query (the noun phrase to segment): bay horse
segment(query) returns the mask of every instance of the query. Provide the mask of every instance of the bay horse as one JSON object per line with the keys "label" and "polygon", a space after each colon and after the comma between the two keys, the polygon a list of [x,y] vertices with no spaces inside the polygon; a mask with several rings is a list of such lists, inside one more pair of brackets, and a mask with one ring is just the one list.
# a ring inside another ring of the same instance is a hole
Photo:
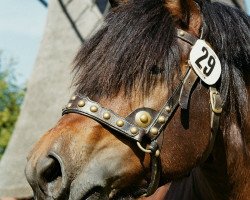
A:
{"label": "bay horse", "polygon": [[35,145],[28,158],[26,169],[26,175],[37,199],[76,200],[115,199],[220,200],[250,200],[250,102],[248,98],[250,93],[250,18],[240,10],[218,3],[200,0],[117,0],[111,2],[112,8],[100,30],[82,46],[74,61],[74,67],[76,91],[63,111],[63,115],[55,127],[48,131]]}

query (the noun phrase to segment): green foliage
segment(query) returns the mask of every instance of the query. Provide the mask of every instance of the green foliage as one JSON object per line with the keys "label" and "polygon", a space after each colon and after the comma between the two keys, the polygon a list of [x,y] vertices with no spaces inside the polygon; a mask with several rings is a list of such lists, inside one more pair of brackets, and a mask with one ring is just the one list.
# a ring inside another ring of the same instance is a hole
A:
{"label": "green foliage", "polygon": [[15,75],[13,71],[13,66],[17,63],[12,59],[7,59],[5,62],[3,59],[3,55],[1,51],[0,52],[0,160],[6,148],[14,128],[15,123],[18,117],[20,111],[20,107],[23,100],[24,94],[24,89],[17,85],[15,79]]}

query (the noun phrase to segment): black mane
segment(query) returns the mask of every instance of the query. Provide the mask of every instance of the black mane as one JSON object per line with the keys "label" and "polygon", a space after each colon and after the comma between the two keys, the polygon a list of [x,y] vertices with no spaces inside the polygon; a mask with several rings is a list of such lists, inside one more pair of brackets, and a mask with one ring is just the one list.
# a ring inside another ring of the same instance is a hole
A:
{"label": "black mane", "polygon": [[[95,36],[85,43],[76,58],[74,71],[76,76],[75,81],[78,92],[83,93],[91,97],[108,96],[116,95],[122,88],[129,93],[135,85],[143,91],[153,88],[156,83],[156,77],[160,78],[170,77],[173,70],[178,68],[180,56],[179,48],[176,41],[175,27],[169,12],[164,7],[160,0],[145,0],[143,1],[138,1],[118,7],[106,17],[105,22],[102,28]],[[155,71],[165,71],[157,76],[154,75]]]}
{"label": "black mane", "polygon": [[[173,19],[160,0],[143,0],[130,3],[120,6],[111,12],[105,19],[105,23],[100,31],[92,38],[84,44],[76,57],[74,70],[75,76],[74,83],[77,87],[77,92],[85,94],[90,97],[115,96],[122,88],[129,93],[135,86],[145,93],[152,88],[160,80],[167,80],[168,87],[171,85],[172,75],[180,72],[179,65],[181,54],[180,48],[178,47],[176,35],[176,28]],[[250,73],[250,19],[246,14],[238,9],[224,5],[220,3],[212,3],[209,1],[202,1],[201,9],[203,14],[203,18],[209,28],[206,34],[206,41],[210,43],[217,53],[222,63],[222,75],[221,80],[218,86],[220,89],[224,103],[224,115],[226,125],[232,122],[232,116],[240,128],[246,119],[247,111],[246,107],[248,100],[244,76]],[[161,72],[156,77],[155,71]]]}
{"label": "black mane", "polygon": [[248,100],[244,77],[248,74],[250,74],[250,17],[240,10],[220,3],[213,3],[205,2],[202,9],[204,18],[209,28],[206,40],[210,43],[217,53],[222,63],[222,75],[220,87],[220,91],[222,95],[225,104],[224,107],[225,114],[231,116],[235,113],[238,117],[238,122],[241,126],[244,121],[246,119],[247,111],[246,107]]}

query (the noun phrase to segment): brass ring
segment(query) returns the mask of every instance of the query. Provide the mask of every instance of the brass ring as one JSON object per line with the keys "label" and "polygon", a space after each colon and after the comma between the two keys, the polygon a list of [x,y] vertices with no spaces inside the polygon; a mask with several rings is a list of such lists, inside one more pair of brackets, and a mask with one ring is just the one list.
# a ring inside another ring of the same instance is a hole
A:
{"label": "brass ring", "polygon": [[148,153],[152,153],[152,150],[143,148],[139,142],[137,142],[137,145],[143,152]]}

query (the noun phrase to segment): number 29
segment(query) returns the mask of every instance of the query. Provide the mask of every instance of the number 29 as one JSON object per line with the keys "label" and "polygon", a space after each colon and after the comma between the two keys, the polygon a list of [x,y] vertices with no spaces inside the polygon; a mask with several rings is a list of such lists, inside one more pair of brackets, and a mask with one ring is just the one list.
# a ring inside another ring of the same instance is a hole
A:
{"label": "number 29", "polygon": [[216,62],[215,58],[211,55],[209,57],[209,53],[206,47],[203,47],[202,50],[205,54],[199,58],[195,61],[196,65],[201,69],[202,69],[202,66],[201,66],[200,62],[208,58],[207,62],[207,66],[204,67],[203,72],[204,75],[209,76],[212,72],[215,66]]}

